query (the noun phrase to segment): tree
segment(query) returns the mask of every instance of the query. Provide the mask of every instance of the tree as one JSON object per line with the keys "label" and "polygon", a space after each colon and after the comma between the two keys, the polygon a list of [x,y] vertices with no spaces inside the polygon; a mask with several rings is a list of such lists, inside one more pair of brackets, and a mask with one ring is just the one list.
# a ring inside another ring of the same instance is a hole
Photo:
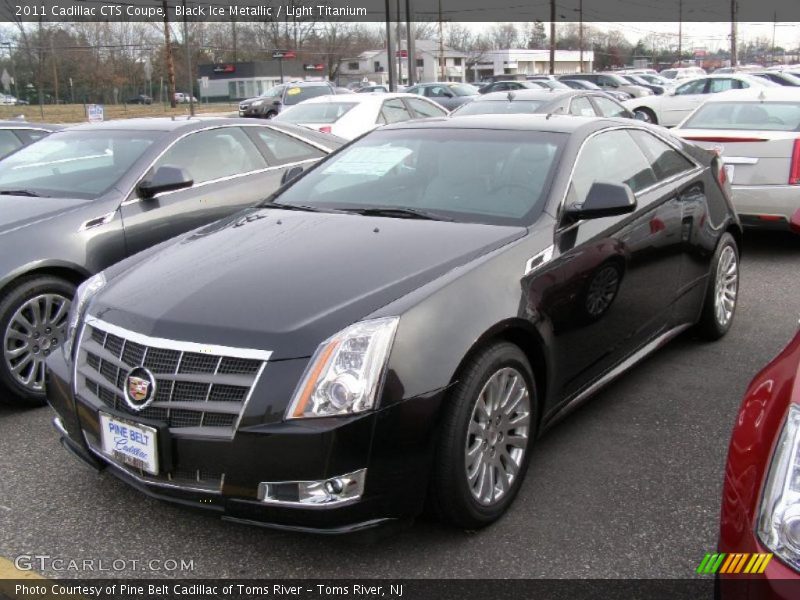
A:
{"label": "tree", "polygon": [[546,34],[544,25],[540,20],[529,24],[526,32],[527,42],[526,46],[530,49],[544,49],[548,47]]}
{"label": "tree", "polygon": [[514,23],[497,23],[490,28],[489,33],[489,37],[493,49],[506,49],[518,47],[520,38],[519,31]]}

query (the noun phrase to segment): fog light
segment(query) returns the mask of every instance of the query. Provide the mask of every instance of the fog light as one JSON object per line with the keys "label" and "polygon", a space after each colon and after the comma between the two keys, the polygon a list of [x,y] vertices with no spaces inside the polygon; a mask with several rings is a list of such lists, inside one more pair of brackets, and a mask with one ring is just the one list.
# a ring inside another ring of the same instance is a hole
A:
{"label": "fog light", "polygon": [[354,502],[359,500],[363,492],[366,475],[366,468],[351,473],[323,480],[313,481],[261,482],[258,488],[258,497],[263,503],[312,508],[326,508]]}

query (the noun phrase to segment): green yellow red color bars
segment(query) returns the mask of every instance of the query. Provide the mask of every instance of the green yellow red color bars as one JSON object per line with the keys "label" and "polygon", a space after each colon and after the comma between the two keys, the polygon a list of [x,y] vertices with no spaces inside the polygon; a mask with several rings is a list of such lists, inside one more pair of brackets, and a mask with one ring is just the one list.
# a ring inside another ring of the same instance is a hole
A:
{"label": "green yellow red color bars", "polygon": [[736,553],[732,554],[720,553],[711,554],[707,553],[696,570],[697,574],[763,574],[773,555],[772,553]]}

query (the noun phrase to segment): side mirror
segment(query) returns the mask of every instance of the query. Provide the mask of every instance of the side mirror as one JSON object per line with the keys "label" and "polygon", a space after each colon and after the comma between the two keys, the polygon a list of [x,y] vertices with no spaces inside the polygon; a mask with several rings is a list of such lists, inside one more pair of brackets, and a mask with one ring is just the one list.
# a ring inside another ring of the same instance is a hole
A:
{"label": "side mirror", "polygon": [[183,168],[165,165],[157,169],[152,178],[141,182],[138,187],[138,191],[143,198],[149,199],[160,193],[187,188],[193,186],[193,180],[189,173]]}
{"label": "side mirror", "polygon": [[637,207],[636,199],[630,187],[626,184],[620,184],[601,182],[595,182],[590,188],[585,201],[581,204],[574,204],[566,209],[566,214],[575,220],[599,218],[627,214],[633,212]]}
{"label": "side mirror", "polygon": [[284,171],[281,178],[281,185],[285,185],[298,177],[303,171],[303,167],[299,166],[295,166],[291,168]]}

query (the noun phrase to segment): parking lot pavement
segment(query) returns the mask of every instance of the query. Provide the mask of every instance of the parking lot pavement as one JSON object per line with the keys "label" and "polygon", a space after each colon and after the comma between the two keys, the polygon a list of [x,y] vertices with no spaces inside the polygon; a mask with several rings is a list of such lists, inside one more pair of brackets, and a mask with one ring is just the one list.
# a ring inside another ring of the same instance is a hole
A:
{"label": "parking lot pavement", "polygon": [[[212,516],[148,499],[106,473],[97,475],[62,450],[50,425],[50,409],[23,410],[0,407],[0,556],[45,555],[66,559],[102,559],[107,569],[115,559],[119,571],[94,572],[94,576],[301,577],[688,577],[716,542],[721,484],[729,434],[741,397],[751,377],[793,336],[800,313],[800,238],[771,234],[749,236],[744,248],[741,297],[734,328],[718,343],[704,344],[686,334],[651,357],[571,415],[538,442],[523,489],[508,515],[495,525],[476,534],[453,531],[427,521],[379,541],[313,537],[223,523]],[[142,571],[148,559],[193,561],[191,572]],[[92,572],[67,571],[61,576],[92,576]]]}

